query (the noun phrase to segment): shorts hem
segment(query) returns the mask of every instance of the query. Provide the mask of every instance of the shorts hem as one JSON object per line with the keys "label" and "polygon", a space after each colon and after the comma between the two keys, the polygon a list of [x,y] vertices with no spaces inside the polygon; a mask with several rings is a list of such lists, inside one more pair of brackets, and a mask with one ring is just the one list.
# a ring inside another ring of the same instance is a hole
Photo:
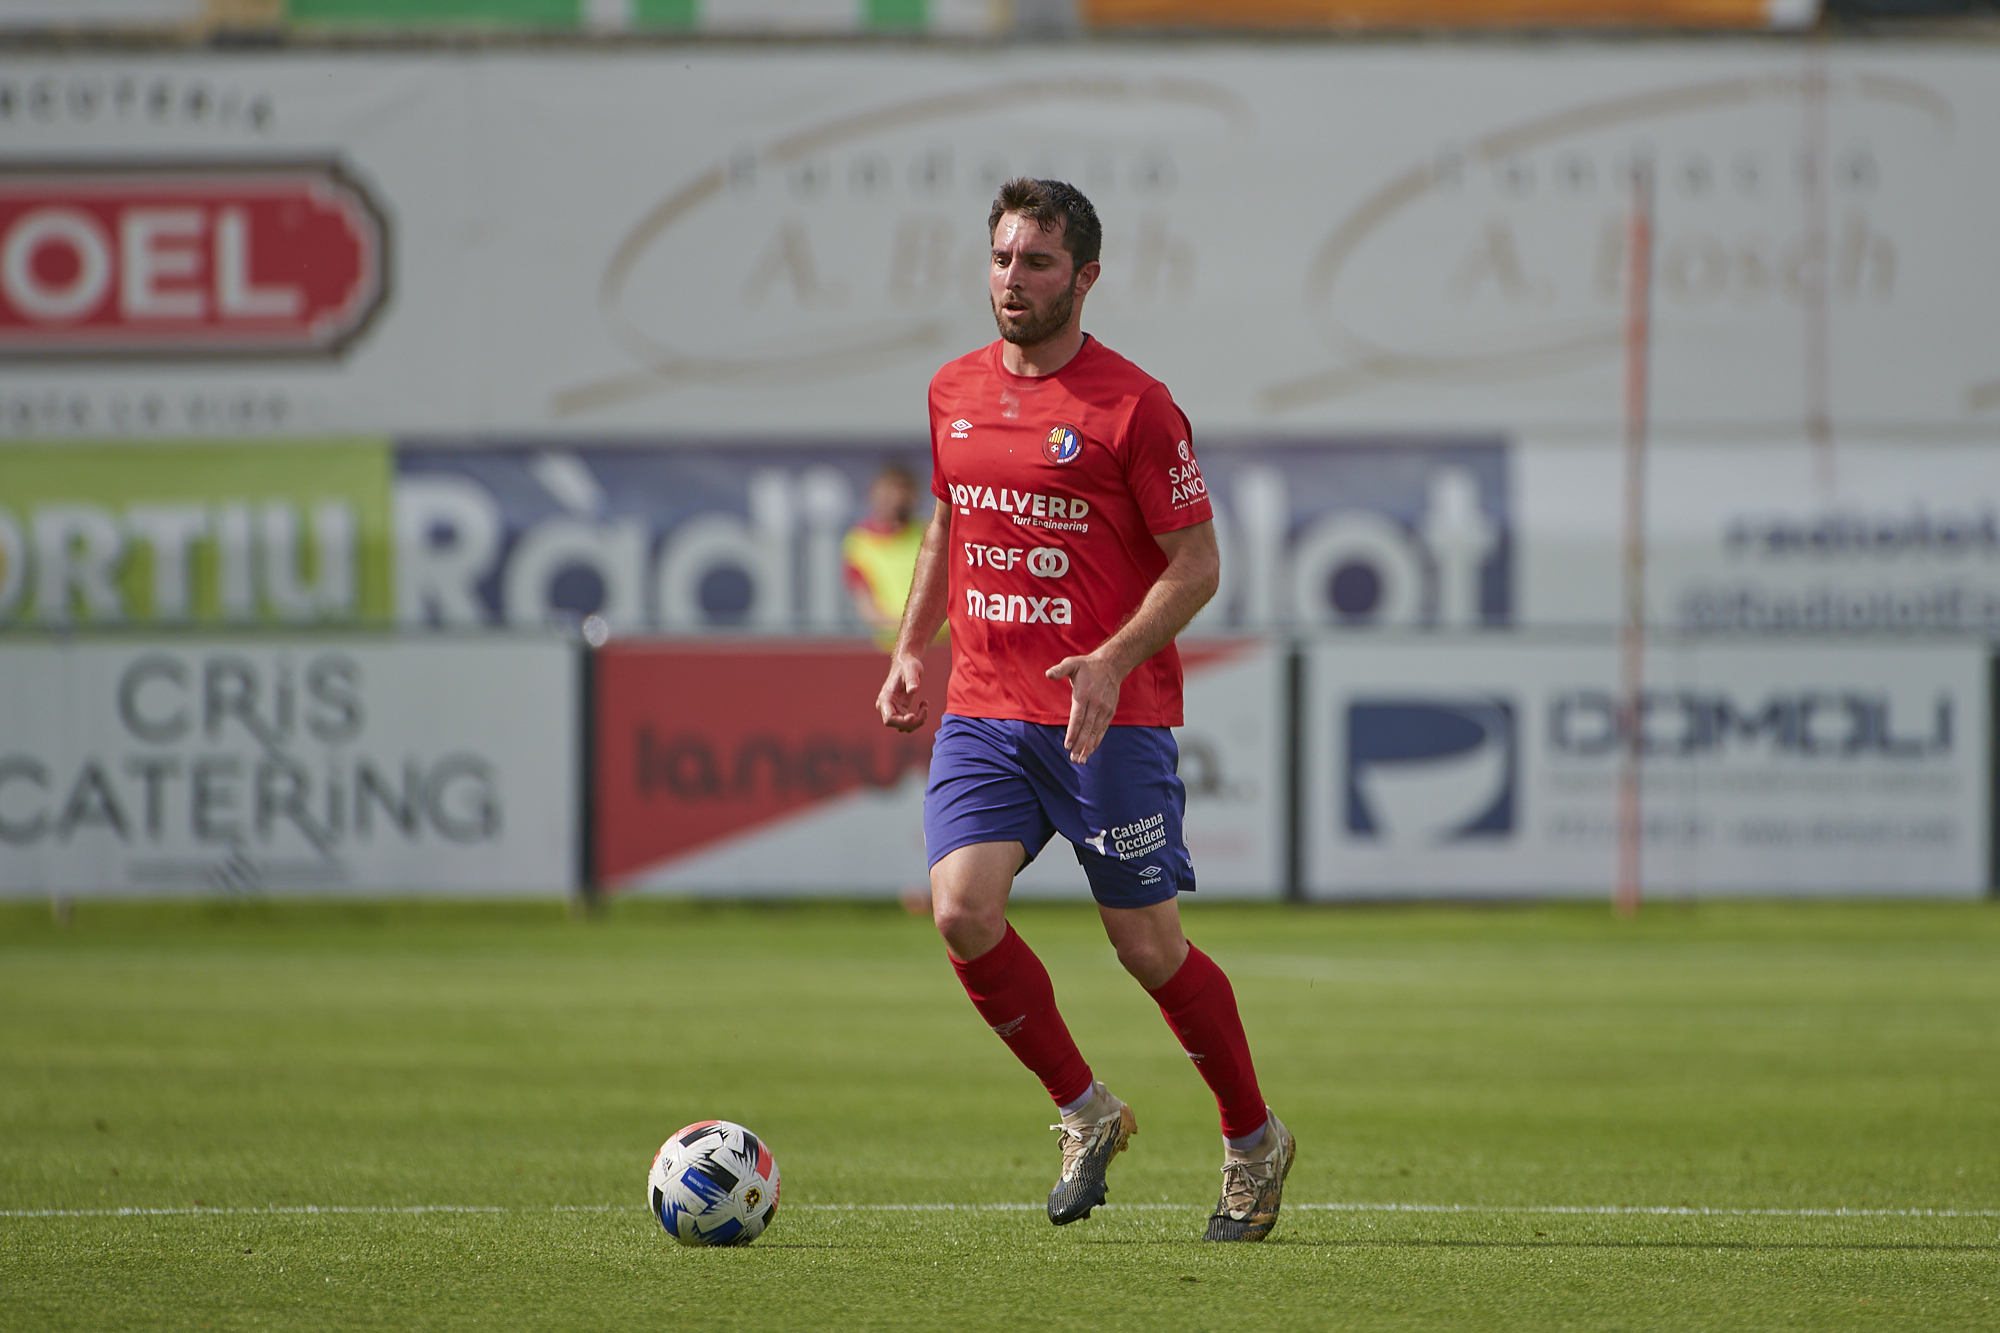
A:
{"label": "shorts hem", "polygon": [[1016,874],[1034,861],[1043,848],[1030,848],[1026,840],[1019,837],[995,837],[988,831],[981,830],[949,843],[944,849],[929,857],[927,868],[934,868],[937,863],[953,852],[967,846],[1009,841],[1014,841],[1022,846],[1025,857]]}
{"label": "shorts hem", "polygon": [[1090,887],[1092,898],[1099,906],[1117,909],[1144,909],[1177,897],[1183,891],[1172,885],[1166,886],[1164,890],[1157,895],[1141,901],[1106,901],[1104,897],[1100,896],[1094,883]]}

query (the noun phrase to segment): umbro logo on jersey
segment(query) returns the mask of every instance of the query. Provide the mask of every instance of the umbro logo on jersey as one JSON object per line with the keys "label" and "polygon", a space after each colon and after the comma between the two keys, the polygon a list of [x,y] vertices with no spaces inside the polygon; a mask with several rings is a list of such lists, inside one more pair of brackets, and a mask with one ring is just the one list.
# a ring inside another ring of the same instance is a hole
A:
{"label": "umbro logo on jersey", "polygon": [[962,418],[951,422],[952,438],[969,438],[968,432],[972,429],[974,423]]}

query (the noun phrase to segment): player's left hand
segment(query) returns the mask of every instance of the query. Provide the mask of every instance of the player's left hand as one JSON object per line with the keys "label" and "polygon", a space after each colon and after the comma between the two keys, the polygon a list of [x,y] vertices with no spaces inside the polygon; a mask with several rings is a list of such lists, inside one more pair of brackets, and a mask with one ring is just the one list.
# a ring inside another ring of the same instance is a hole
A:
{"label": "player's left hand", "polygon": [[1122,674],[1094,655],[1067,657],[1044,673],[1051,680],[1069,679],[1072,690],[1072,702],[1064,745],[1073,762],[1083,764],[1102,742],[1116,712]]}

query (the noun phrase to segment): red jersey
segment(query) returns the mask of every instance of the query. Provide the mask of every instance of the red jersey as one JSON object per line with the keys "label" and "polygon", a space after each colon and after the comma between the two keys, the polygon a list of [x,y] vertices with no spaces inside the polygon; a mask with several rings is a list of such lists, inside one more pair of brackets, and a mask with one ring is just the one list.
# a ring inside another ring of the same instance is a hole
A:
{"label": "red jersey", "polygon": [[[1000,341],[944,365],[929,386],[933,495],[951,507],[949,610],[954,662],[945,707],[954,714],[1062,725],[1070,718],[1070,684],[1043,674],[1063,658],[1092,652],[1126,622],[1169,563],[1154,536],[1213,518],[1186,420],[1163,384],[1091,338],[1076,356],[1052,376],[1023,377],[1003,369]],[[1123,680],[1113,725],[1177,726],[1182,724],[1182,669],[1171,642]]]}

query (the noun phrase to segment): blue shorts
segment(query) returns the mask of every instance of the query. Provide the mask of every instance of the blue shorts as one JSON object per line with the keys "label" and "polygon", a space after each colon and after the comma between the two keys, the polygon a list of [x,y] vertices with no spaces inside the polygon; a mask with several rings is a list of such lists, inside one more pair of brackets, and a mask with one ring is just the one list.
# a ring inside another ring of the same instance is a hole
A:
{"label": "blue shorts", "polygon": [[1098,904],[1127,908],[1150,906],[1197,887],[1183,837],[1185,789],[1176,772],[1179,750],[1168,727],[1112,726],[1101,745],[1082,766],[1071,761],[1063,745],[1066,727],[1011,720],[975,718],[946,713],[934,738],[923,824],[930,865],[962,846],[1018,840],[1030,862],[1058,831],[1072,843]]}

